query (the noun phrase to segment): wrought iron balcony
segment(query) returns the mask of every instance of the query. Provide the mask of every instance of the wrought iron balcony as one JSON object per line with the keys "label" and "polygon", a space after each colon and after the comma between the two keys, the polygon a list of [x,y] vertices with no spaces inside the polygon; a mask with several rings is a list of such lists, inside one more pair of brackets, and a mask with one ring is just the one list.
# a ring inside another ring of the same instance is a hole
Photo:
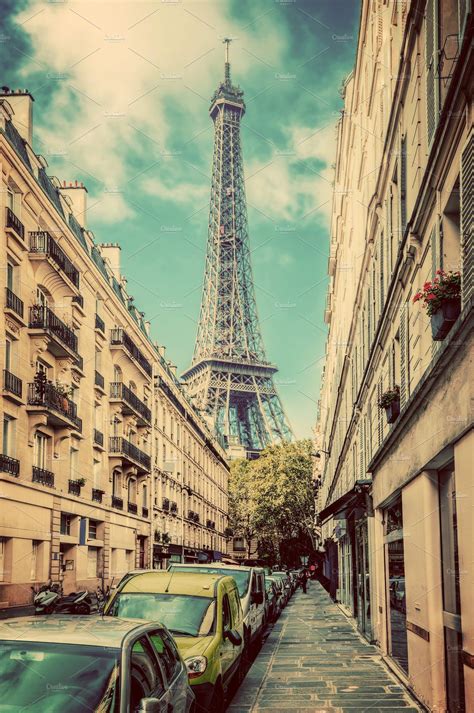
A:
{"label": "wrought iron balcony", "polygon": [[101,374],[97,371],[95,371],[95,375],[94,380],[95,386],[97,386],[102,389],[104,389],[105,381],[103,375]]}
{"label": "wrought iron balcony", "polygon": [[169,511],[170,509],[170,500],[167,498],[163,498],[162,505],[162,509],[165,511]]}
{"label": "wrought iron balcony", "polygon": [[68,490],[69,494],[72,494],[76,496],[80,496],[81,494],[81,485],[77,480],[73,480],[69,479],[68,484]]}
{"label": "wrought iron balcony", "polygon": [[28,394],[27,401],[29,410],[41,411],[46,413],[48,417],[48,423],[55,427],[69,427],[80,432],[82,431],[82,421],[77,415],[77,405],[52,384],[37,379],[33,382],[28,384]]}
{"label": "wrought iron balcony", "polygon": [[32,481],[49,487],[54,487],[54,473],[50,471],[40,468],[36,466],[33,466],[32,473]]}
{"label": "wrought iron balcony", "polygon": [[104,437],[103,433],[96,429],[94,429],[93,432],[93,442],[101,447],[105,446],[104,445]]}
{"label": "wrought iron balcony", "polygon": [[142,509],[142,517],[147,518],[149,517],[149,511],[148,507],[143,506]]}
{"label": "wrought iron balcony", "polygon": [[177,514],[178,512],[178,506],[176,502],[171,502],[170,507],[170,512],[173,514]]}
{"label": "wrought iron balcony", "polygon": [[111,500],[112,507],[122,510],[123,508],[123,499],[114,495],[112,495]]}
{"label": "wrought iron balcony", "polygon": [[7,455],[0,454],[0,471],[5,472],[11,475],[18,477],[20,472],[20,461]]}
{"label": "wrought iron balcony", "polygon": [[123,413],[134,413],[138,418],[138,425],[151,425],[151,411],[145,403],[141,401],[131,389],[121,382],[112,382],[110,385],[110,399],[121,401],[123,405],[122,409]]}
{"label": "wrought iron balcony", "polygon": [[82,308],[84,308],[84,299],[82,295],[74,295],[72,298],[72,303],[75,304],[79,305]]}
{"label": "wrought iron balcony", "polygon": [[194,515],[193,519],[195,523],[199,523],[200,519],[200,518],[199,514],[195,512]]}
{"label": "wrought iron balcony", "polygon": [[111,346],[123,346],[128,353],[139,365],[143,369],[147,375],[152,376],[152,368],[151,364],[129,336],[122,328],[115,328],[111,330]]}
{"label": "wrought iron balcony", "polygon": [[11,310],[22,319],[24,314],[24,303],[13,291],[6,287],[6,300],[5,304],[6,308]]}
{"label": "wrought iron balcony", "polygon": [[127,509],[128,507],[128,512],[133,514],[137,514],[138,510],[138,508],[137,504],[129,501],[128,504]]}
{"label": "wrought iron balcony", "polygon": [[19,219],[11,209],[8,206],[6,209],[6,229],[13,229],[23,242],[25,231],[24,226]]}
{"label": "wrought iron balcony", "polygon": [[95,329],[97,329],[101,331],[101,332],[105,334],[105,323],[102,319],[98,314],[95,314]]}
{"label": "wrought iron balcony", "polygon": [[8,370],[4,369],[3,374],[4,378],[3,385],[4,390],[12,394],[20,399],[22,398],[22,380],[18,377],[13,374]]}
{"label": "wrought iron balcony", "polygon": [[30,237],[30,254],[37,255],[43,255],[52,260],[59,269],[76,288],[79,288],[79,272],[54,239],[47,231],[37,231],[29,233]]}
{"label": "wrought iron balcony", "polygon": [[95,488],[93,489],[92,490],[92,500],[99,503],[103,503],[102,502],[104,491]]}
{"label": "wrought iron balcony", "polygon": [[193,521],[194,519],[194,515],[195,515],[194,511],[190,510],[188,512],[188,519]]}
{"label": "wrought iron balcony", "polygon": [[43,332],[51,338],[48,348],[51,353],[58,357],[73,356],[76,361],[79,357],[78,352],[78,340],[72,329],[61,320],[55,314],[49,307],[41,305],[34,305],[30,307],[29,318],[29,328],[35,330]]}
{"label": "wrought iron balcony", "polygon": [[151,457],[129,441],[122,437],[116,436],[111,436],[109,448],[111,455],[119,455],[130,464],[136,466],[140,470],[144,472],[150,472],[151,466]]}
{"label": "wrought iron balcony", "polygon": [[207,519],[209,520],[206,520],[206,527],[209,529],[215,529],[215,522],[211,520]]}

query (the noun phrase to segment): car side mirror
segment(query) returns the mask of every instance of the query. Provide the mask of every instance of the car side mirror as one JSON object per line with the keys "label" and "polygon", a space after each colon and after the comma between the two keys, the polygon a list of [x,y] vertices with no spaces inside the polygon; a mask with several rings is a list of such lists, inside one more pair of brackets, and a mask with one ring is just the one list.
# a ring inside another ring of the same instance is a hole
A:
{"label": "car side mirror", "polygon": [[139,709],[139,713],[162,713],[162,707],[159,699],[150,697],[148,698],[142,698],[140,702]]}
{"label": "car side mirror", "polygon": [[251,601],[255,604],[262,604],[263,602],[263,592],[262,592],[254,591],[256,592],[252,592]]}
{"label": "car side mirror", "polygon": [[240,646],[242,642],[242,638],[238,631],[230,629],[226,630],[225,630],[223,635],[224,639],[228,639],[234,646]]}

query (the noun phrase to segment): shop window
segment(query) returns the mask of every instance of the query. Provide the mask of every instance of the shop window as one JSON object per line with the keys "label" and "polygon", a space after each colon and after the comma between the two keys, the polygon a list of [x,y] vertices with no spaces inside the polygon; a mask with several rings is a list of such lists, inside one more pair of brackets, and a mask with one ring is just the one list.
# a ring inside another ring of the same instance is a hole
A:
{"label": "shop window", "polygon": [[402,497],[398,497],[384,512],[384,534],[387,590],[386,592],[388,619],[389,653],[394,660],[404,671],[408,673],[408,655],[406,621],[405,567],[404,557]]}

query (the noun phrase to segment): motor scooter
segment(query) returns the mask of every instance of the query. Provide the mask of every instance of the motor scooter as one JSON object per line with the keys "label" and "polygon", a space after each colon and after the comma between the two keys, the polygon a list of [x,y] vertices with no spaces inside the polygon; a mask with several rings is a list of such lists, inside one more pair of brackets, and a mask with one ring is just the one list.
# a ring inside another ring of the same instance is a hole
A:
{"label": "motor scooter", "polygon": [[74,592],[60,598],[59,601],[55,604],[54,613],[60,614],[61,613],[66,614],[87,615],[98,611],[98,603],[96,595],[85,590],[77,592]]}
{"label": "motor scooter", "polygon": [[54,611],[55,607],[61,596],[61,592],[60,585],[56,583],[54,584],[50,583],[43,585],[36,591],[32,586],[33,594],[33,603],[35,607],[35,614],[50,614]]}

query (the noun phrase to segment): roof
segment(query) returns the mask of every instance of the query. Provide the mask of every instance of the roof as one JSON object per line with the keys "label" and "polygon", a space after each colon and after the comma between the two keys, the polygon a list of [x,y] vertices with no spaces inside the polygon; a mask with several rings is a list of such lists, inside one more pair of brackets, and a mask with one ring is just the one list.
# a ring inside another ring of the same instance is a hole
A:
{"label": "roof", "polygon": [[211,569],[226,570],[235,571],[237,568],[239,571],[264,570],[260,567],[242,566],[237,563],[235,565],[216,562],[214,563],[170,563],[170,569],[175,568],[181,570],[181,568],[198,569],[204,569],[206,568]]}
{"label": "roof", "polygon": [[119,591],[125,593],[139,592],[140,593],[159,593],[178,594],[198,596],[213,598],[215,591],[215,586],[218,581],[225,578],[222,575],[181,572],[157,571],[138,574],[130,578]]}
{"label": "roof", "polygon": [[103,617],[99,615],[79,616],[71,616],[51,615],[46,617],[19,617],[5,620],[0,622],[0,640],[32,641],[41,642],[100,646],[115,648],[120,648],[123,640],[128,633],[134,629],[143,625],[143,620],[128,619],[113,617]]}

